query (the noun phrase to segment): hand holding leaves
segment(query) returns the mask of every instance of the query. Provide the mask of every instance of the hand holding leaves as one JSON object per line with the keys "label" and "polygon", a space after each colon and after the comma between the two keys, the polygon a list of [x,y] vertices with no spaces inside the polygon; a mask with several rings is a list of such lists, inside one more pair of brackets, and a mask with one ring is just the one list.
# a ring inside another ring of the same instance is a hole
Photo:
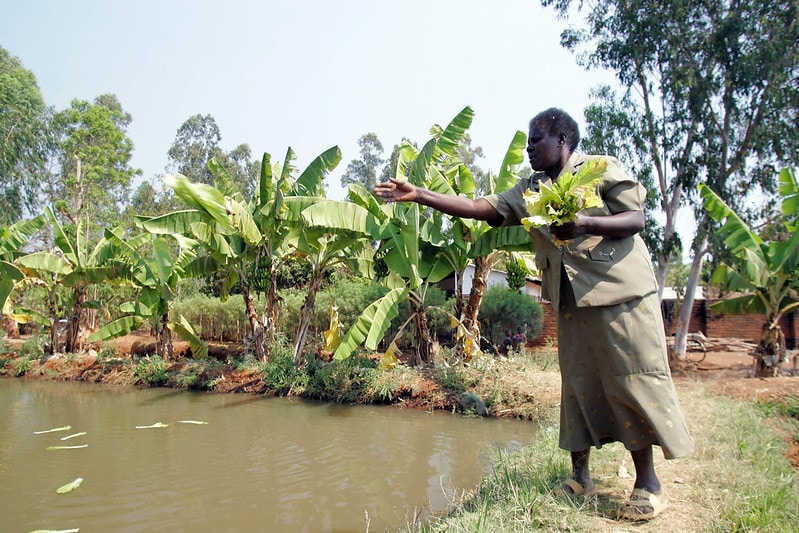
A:
{"label": "hand holding leaves", "polygon": [[588,161],[582,166],[577,173],[562,173],[552,185],[541,184],[538,192],[529,190],[525,192],[524,196],[530,216],[523,218],[521,222],[526,229],[534,228],[546,225],[561,225],[574,220],[578,212],[584,209],[592,207],[602,207],[603,203],[596,191],[597,186],[601,184],[607,164],[605,159],[601,158]]}

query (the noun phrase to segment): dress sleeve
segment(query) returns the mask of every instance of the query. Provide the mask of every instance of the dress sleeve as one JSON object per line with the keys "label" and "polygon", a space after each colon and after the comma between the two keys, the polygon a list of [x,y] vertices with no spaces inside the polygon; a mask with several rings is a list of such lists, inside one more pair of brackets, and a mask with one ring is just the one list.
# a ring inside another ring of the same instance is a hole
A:
{"label": "dress sleeve", "polygon": [[515,186],[500,193],[487,196],[485,198],[497,211],[504,218],[502,226],[510,226],[521,225],[521,219],[528,216],[526,203],[523,197],[523,193],[529,188],[529,179],[520,179]]}
{"label": "dress sleeve", "polygon": [[620,167],[617,158],[606,156],[608,166],[599,192],[608,210],[613,214],[628,211],[643,211],[646,195],[646,189],[639,183],[626,174]]}

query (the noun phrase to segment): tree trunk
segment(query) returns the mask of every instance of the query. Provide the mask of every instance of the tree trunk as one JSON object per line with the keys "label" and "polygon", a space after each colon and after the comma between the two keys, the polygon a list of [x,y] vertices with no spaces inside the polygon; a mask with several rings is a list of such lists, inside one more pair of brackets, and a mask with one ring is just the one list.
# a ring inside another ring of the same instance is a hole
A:
{"label": "tree trunk", "polygon": [[296,336],[294,359],[295,365],[299,367],[304,361],[303,352],[305,341],[315,305],[315,300],[318,290],[321,285],[323,278],[323,272],[315,273],[308,290],[308,292],[300,313],[299,323]]}
{"label": "tree trunk", "polygon": [[172,360],[174,354],[173,345],[171,337],[171,331],[168,326],[169,320],[169,313],[168,311],[159,318],[156,334],[156,353],[166,362]]}
{"label": "tree trunk", "polygon": [[680,307],[676,331],[674,344],[670,358],[684,359],[685,357],[687,342],[687,336],[689,332],[694,300],[694,297],[706,251],[707,239],[703,238],[699,246],[696,247],[696,252],[691,267],[686,285],[684,299]]}
{"label": "tree trunk", "polygon": [[262,362],[267,362],[265,335],[263,324],[261,322],[254,302],[250,288],[246,285],[242,285],[242,294],[245,304],[245,309],[249,324],[252,337],[253,351],[256,358]]}
{"label": "tree trunk", "polygon": [[[461,311],[460,319],[474,343],[475,349],[480,347],[481,331],[480,324],[478,319],[481,303],[487,289],[487,281],[493,265],[496,261],[490,259],[490,256],[482,256],[474,259],[474,274],[468,300],[466,302]],[[473,350],[466,350],[466,338],[461,338],[457,347],[458,352],[462,357],[464,361],[468,361],[473,354]]]}
{"label": "tree trunk", "polygon": [[771,321],[763,326],[759,342],[754,352],[755,362],[755,377],[774,377],[778,375],[779,371],[779,366],[785,356],[786,350],[785,337],[779,325],[777,324],[769,328],[769,323],[776,323],[772,321]]}
{"label": "tree trunk", "polygon": [[58,351],[59,328],[59,323],[55,300],[55,289],[52,289],[48,289],[48,303],[50,326],[51,326],[50,335],[50,344],[48,351],[46,346],[46,353],[54,354]]}
{"label": "tree trunk", "polygon": [[74,301],[67,326],[65,349],[65,353],[78,353],[82,348],[80,339],[81,327],[81,323],[86,294],[86,286],[74,287]]}
{"label": "tree trunk", "polygon": [[429,328],[423,302],[411,296],[410,303],[411,313],[413,317],[412,321],[414,330],[413,339],[413,347],[411,355],[410,366],[414,367],[424,364],[428,364],[432,362],[432,343],[429,332]]}
{"label": "tree trunk", "polygon": [[271,357],[273,346],[277,338],[277,329],[279,322],[279,306],[281,299],[277,292],[277,286],[275,270],[275,264],[273,261],[269,277],[269,281],[265,297],[265,305],[263,326],[264,344],[264,362],[268,361]]}

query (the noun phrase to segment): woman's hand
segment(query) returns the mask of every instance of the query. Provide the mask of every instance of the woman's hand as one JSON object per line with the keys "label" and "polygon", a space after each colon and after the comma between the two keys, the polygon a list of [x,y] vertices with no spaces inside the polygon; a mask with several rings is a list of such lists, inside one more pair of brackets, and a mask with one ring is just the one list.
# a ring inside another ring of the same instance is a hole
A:
{"label": "woman's hand", "polygon": [[417,187],[407,181],[400,181],[392,178],[389,182],[384,182],[376,184],[374,188],[375,195],[381,198],[386,202],[390,203],[395,202],[411,202],[416,200],[418,196]]}
{"label": "woman's hand", "polygon": [[561,225],[552,224],[548,228],[551,234],[559,240],[562,241],[569,241],[581,236],[588,234],[586,227],[586,219],[591,218],[578,213],[574,220]]}
{"label": "woman's hand", "polygon": [[578,213],[574,220],[562,225],[550,225],[549,230],[556,238],[562,241],[567,241],[585,235],[597,235],[621,238],[633,236],[644,229],[645,217],[643,211],[627,211],[608,216],[591,216]]}

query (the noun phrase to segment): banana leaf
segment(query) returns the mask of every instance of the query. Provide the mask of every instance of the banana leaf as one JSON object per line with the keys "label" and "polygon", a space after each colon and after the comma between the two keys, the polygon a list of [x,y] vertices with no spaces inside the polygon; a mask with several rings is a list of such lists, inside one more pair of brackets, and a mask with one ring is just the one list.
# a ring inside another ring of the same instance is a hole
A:
{"label": "banana leaf", "polygon": [[407,289],[397,288],[388,292],[385,296],[369,305],[361,314],[347,332],[334,354],[335,360],[342,360],[348,358],[359,346],[365,342],[365,346],[373,351],[383,337],[391,322],[398,314],[397,303],[407,295]]}

